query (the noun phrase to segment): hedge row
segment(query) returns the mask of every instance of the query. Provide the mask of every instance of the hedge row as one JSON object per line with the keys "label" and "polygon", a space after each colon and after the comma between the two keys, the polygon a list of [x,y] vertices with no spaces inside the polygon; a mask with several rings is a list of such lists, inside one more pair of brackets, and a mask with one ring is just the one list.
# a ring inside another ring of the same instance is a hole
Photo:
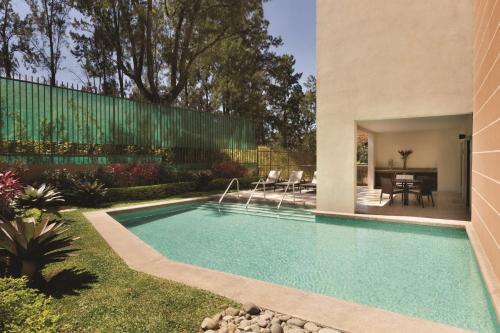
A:
{"label": "hedge row", "polygon": [[[112,202],[119,201],[150,200],[161,199],[180,194],[197,191],[208,191],[225,190],[229,183],[230,179],[212,179],[207,185],[200,189],[196,182],[184,182],[155,185],[130,187],[124,188],[109,188],[107,195],[108,201]],[[250,188],[251,182],[255,181],[256,177],[239,177],[240,189],[246,189]]]}

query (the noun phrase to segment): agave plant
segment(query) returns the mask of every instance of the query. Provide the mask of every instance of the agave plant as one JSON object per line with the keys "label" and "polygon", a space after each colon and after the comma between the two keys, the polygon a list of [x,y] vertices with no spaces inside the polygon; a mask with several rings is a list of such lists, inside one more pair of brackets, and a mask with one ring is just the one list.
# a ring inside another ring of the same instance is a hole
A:
{"label": "agave plant", "polygon": [[74,203],[84,206],[94,206],[98,205],[103,202],[106,196],[107,192],[107,188],[101,183],[97,180],[93,181],[74,181],[74,187],[71,193],[72,198]]}
{"label": "agave plant", "polygon": [[34,218],[23,219],[18,217],[14,221],[8,222],[0,220],[0,251],[8,254],[10,265],[18,267],[20,275],[27,276],[31,281],[47,264],[62,261],[69,256],[73,254],[78,250],[70,247],[77,238],[69,236],[62,236],[68,229],[65,225],[64,221],[49,221],[49,219],[44,219],[37,223]]}
{"label": "agave plant", "polygon": [[23,209],[27,209],[36,208],[42,210],[42,211],[47,209],[47,207],[52,206],[57,203],[61,203],[65,201],[61,193],[52,188],[50,185],[42,184],[40,187],[36,188],[32,186],[26,186],[21,194],[18,195],[17,200],[17,204],[18,208]]}

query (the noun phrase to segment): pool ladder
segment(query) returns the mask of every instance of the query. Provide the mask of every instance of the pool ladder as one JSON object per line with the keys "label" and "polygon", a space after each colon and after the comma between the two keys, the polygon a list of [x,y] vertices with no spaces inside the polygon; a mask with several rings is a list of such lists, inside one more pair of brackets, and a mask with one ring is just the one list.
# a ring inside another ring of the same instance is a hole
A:
{"label": "pool ladder", "polygon": [[221,197],[220,198],[218,202],[219,208],[224,198],[228,192],[234,182],[236,182],[237,188],[237,194],[238,200],[240,196],[239,183],[239,182],[237,178],[233,178],[227,187],[225,191]]}

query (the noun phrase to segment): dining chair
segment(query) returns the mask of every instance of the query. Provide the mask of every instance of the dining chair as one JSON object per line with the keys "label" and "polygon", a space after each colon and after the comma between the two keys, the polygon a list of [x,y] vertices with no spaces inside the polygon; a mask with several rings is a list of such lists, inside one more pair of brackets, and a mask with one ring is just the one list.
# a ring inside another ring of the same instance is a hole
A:
{"label": "dining chair", "polygon": [[[404,187],[402,182],[397,182],[398,178],[400,180],[414,180],[414,175],[412,174],[396,174],[395,178],[396,180],[396,186],[400,188]],[[407,183],[408,187],[413,187],[414,184],[412,183]]]}
{"label": "dining chair", "polygon": [[390,205],[392,205],[394,195],[396,194],[403,193],[403,189],[395,188],[393,185],[392,179],[388,177],[382,177],[381,180],[381,191],[379,203],[381,203],[382,198],[383,194],[389,194],[390,198]]}
{"label": "dining chair", "polygon": [[420,177],[421,183],[417,186],[409,190],[410,195],[411,194],[415,194],[417,197],[417,199],[421,204],[424,209],[424,203],[423,196],[427,197],[427,200],[432,202],[432,206],[435,207],[435,203],[432,192],[432,182],[431,178],[427,177],[422,177],[421,179]]}

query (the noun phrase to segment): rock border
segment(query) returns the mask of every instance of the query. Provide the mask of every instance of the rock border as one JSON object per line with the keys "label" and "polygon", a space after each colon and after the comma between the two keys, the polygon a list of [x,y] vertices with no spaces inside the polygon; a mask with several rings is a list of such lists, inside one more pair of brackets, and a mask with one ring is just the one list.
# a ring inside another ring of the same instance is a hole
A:
{"label": "rock border", "polygon": [[250,302],[246,302],[240,309],[229,307],[211,317],[206,317],[201,324],[201,332],[206,333],[242,333],[246,332],[251,333],[342,333],[341,331],[285,314],[278,313],[270,310],[261,308]]}

